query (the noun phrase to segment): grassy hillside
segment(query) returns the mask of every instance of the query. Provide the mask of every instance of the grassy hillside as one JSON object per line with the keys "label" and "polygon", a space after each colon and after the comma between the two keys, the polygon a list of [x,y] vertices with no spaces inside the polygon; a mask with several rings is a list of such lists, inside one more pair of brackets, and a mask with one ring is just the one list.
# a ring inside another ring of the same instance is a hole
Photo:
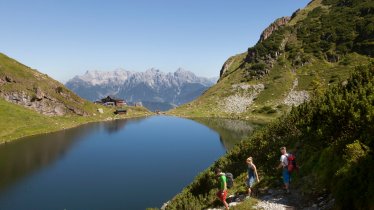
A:
{"label": "grassy hillside", "polygon": [[[60,83],[43,74],[24,65],[10,58],[3,54],[0,54],[0,143],[16,139],[25,136],[54,131],[76,126],[80,124],[94,121],[107,120],[122,117],[134,117],[143,116],[151,114],[147,109],[135,107],[124,107],[129,110],[128,115],[122,116],[114,116],[114,108],[109,108],[94,104],[79,97],[66,88]],[[100,114],[98,108],[103,109],[104,113]]]}
{"label": "grassy hillside", "polygon": [[197,176],[195,180],[171,201],[167,209],[202,209],[216,205],[215,193],[217,184],[214,178],[213,169],[219,167],[234,174],[237,185],[230,193],[241,192],[246,172],[244,161],[248,156],[253,156],[261,175],[262,181],[258,187],[265,187],[280,181],[280,172],[274,169],[279,160],[279,149],[282,145],[297,153],[300,172],[294,176],[292,187],[300,189],[300,193],[311,199],[316,198],[325,190],[334,196],[336,209],[371,209],[374,205],[374,177],[371,173],[374,169],[373,153],[374,139],[374,65],[358,67],[346,84],[334,85],[327,90],[325,94],[315,98],[309,102],[301,105],[268,126],[242,142],[217,161],[209,168]]}
{"label": "grassy hillside", "polygon": [[298,105],[305,100],[309,100],[315,95],[322,92],[330,86],[345,81],[356,65],[368,63],[372,60],[374,45],[374,17],[373,12],[374,2],[369,0],[314,0],[306,8],[296,12],[287,23],[271,33],[267,39],[258,43],[253,47],[249,48],[247,52],[229,58],[222,67],[220,81],[196,100],[170,111],[170,113],[178,116],[248,118],[256,120],[269,120],[280,116],[289,111],[293,105]]}
{"label": "grassy hillside", "polygon": [[96,108],[94,104],[87,101],[79,97],[66,88],[62,84],[46,75],[41,73],[22,64],[15,60],[10,58],[5,55],[0,53],[0,96],[10,102],[19,104],[47,115],[86,115],[91,115],[96,112]]}
{"label": "grassy hillside", "polygon": [[77,126],[81,124],[98,121],[113,120],[115,119],[141,117],[153,114],[143,107],[124,107],[128,110],[128,114],[119,116],[113,114],[114,109],[101,106],[96,106],[104,110],[103,115],[98,113],[94,115],[84,117],[75,115],[57,116],[46,116],[19,105],[8,102],[0,98],[0,144],[6,142],[27,136],[44,133],[52,132]]}
{"label": "grassy hillside", "polygon": [[335,209],[374,209],[374,178],[371,172],[374,168],[373,156],[374,106],[374,70],[373,66],[374,44],[374,2],[370,0],[314,0],[306,8],[294,13],[286,24],[280,24],[288,18],[277,20],[273,25],[280,26],[264,39],[246,52],[229,58],[223,65],[219,82],[195,101],[173,110],[170,113],[175,115],[201,117],[207,116],[264,120],[276,119],[262,130],[244,140],[197,177],[194,181],[179,194],[172,199],[167,209],[202,209],[218,205],[215,195],[217,183],[214,178],[213,169],[218,166],[225,171],[233,173],[238,184],[231,190],[231,194],[243,191],[246,172],[244,161],[248,156],[253,156],[263,181],[256,188],[266,189],[271,186],[281,187],[280,171],[274,169],[279,160],[279,146],[286,146],[297,155],[301,171],[294,177],[292,185],[306,199],[315,202],[322,193],[328,193],[335,198]]}

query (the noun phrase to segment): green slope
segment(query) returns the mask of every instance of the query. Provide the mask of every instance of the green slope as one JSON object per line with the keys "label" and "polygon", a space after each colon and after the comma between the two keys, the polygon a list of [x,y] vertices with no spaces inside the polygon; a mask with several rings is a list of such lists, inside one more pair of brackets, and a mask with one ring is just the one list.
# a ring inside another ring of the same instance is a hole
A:
{"label": "green slope", "polygon": [[[149,115],[151,114],[147,109],[136,107],[124,107],[129,110],[128,115],[117,116],[113,115],[114,109],[94,104],[79,97],[66,88],[60,83],[43,74],[24,65],[0,53],[0,144],[4,142],[16,139],[21,137],[54,131],[69,128],[83,123],[120,118],[136,117]],[[60,113],[55,113],[54,110],[58,106]],[[100,108],[105,112],[100,114],[97,110]],[[44,110],[48,110],[47,114]]]}
{"label": "green slope", "polygon": [[196,177],[196,179],[170,202],[167,209],[203,209],[217,205],[215,194],[217,184],[214,178],[213,168],[219,167],[234,174],[237,184],[229,193],[243,192],[243,185],[247,170],[244,161],[248,156],[252,156],[260,172],[262,181],[257,187],[265,188],[275,183],[280,189],[280,172],[274,169],[279,160],[279,147],[284,146],[297,153],[300,172],[295,175],[292,183],[293,191],[297,188],[304,197],[308,197],[313,203],[322,193],[331,193],[335,199],[335,209],[371,209],[374,205],[374,175],[370,172],[374,170],[374,157],[373,153],[374,143],[374,65],[359,67],[345,85],[334,85],[324,94],[294,109],[289,113],[242,142],[217,161],[209,168]]}
{"label": "green slope", "polygon": [[[32,109],[39,111],[30,104],[46,101],[44,104],[46,109],[55,106],[61,106],[61,110],[64,114],[73,115],[92,115],[96,110],[93,104],[79,97],[66,88],[60,83],[54,80],[47,75],[43,74],[20,63],[15,60],[10,58],[5,55],[0,53],[0,96],[5,99],[11,102],[21,104]],[[16,94],[16,100],[12,100],[14,94]],[[24,102],[19,101],[20,98],[25,98]],[[52,112],[50,115],[54,115]]]}
{"label": "green slope", "polygon": [[[306,8],[295,13],[287,24],[280,26],[265,40],[258,43],[253,47],[249,48],[247,52],[229,58],[222,67],[220,81],[196,100],[170,111],[174,115],[194,117],[223,117],[246,118],[268,120],[282,115],[288,111],[292,105],[297,105],[301,103],[302,96],[306,95],[308,100],[316,94],[323,92],[328,86],[345,81],[356,65],[369,63],[374,53],[373,1],[366,0],[349,0],[345,1],[331,0],[314,0]],[[255,87],[260,85],[261,89],[257,91]],[[294,101],[295,96],[298,100]]]}
{"label": "green slope", "polygon": [[[374,168],[373,155],[374,141],[374,70],[373,65],[374,45],[374,0],[314,0],[306,8],[295,13],[287,24],[281,26],[264,41],[258,43],[246,52],[229,58],[223,66],[219,82],[196,100],[169,112],[175,115],[194,117],[203,117],[207,116],[264,120],[276,119],[262,130],[244,140],[196,177],[194,181],[170,201],[167,209],[203,209],[219,205],[215,196],[217,182],[214,178],[213,170],[216,166],[235,175],[237,184],[230,193],[243,192],[246,173],[245,159],[249,156],[253,156],[263,181],[256,188],[281,187],[280,172],[274,169],[279,160],[279,147],[284,146],[297,153],[301,172],[295,176],[292,185],[303,197],[315,204],[322,193],[329,193],[335,200],[335,209],[372,209],[374,205],[374,178],[371,172]],[[241,112],[229,112],[224,102],[235,103],[238,98],[251,96],[255,93],[253,103],[247,102]],[[296,94],[307,93],[309,97],[307,102],[295,107],[285,102],[290,93]],[[253,87],[258,87],[263,86],[260,92],[255,92]]]}
{"label": "green slope", "polygon": [[8,102],[0,98],[0,144],[6,142],[18,139],[22,137],[38,134],[51,132],[74,127],[85,123],[126,118],[141,117],[151,115],[152,113],[141,107],[126,107],[128,110],[128,114],[119,116],[113,114],[114,109],[100,106],[96,108],[102,108],[105,112],[102,114],[97,114],[89,116],[68,115],[64,116],[46,116],[19,105]]}

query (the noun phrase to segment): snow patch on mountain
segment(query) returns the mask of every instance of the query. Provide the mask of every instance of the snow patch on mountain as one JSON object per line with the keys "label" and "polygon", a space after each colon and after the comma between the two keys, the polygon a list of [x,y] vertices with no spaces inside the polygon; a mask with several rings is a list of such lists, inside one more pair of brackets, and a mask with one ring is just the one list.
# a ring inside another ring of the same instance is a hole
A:
{"label": "snow patch on mountain", "polygon": [[[200,95],[211,86],[215,84],[218,78],[209,78],[199,77],[189,71],[179,68],[176,72],[165,73],[154,67],[143,72],[134,72],[123,69],[117,69],[113,71],[105,72],[95,70],[93,71],[88,71],[82,75],[76,76],[67,82],[66,86],[82,97],[92,101],[97,100],[108,95],[114,95],[123,98],[129,102],[139,102],[137,101],[147,102],[153,106],[160,104],[165,107],[172,108],[172,107],[186,103],[194,99]],[[148,108],[152,109],[155,107],[150,107]],[[164,110],[167,108],[159,108]]]}

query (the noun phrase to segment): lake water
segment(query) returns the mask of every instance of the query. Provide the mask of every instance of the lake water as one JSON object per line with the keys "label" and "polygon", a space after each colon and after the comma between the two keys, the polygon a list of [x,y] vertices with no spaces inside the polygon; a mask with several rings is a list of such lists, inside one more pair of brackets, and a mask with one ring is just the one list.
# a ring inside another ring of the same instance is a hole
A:
{"label": "lake water", "polygon": [[235,144],[250,134],[256,126],[247,122],[239,121],[211,119],[199,119],[195,121],[186,119],[162,116],[156,116],[147,118],[87,124],[79,127],[49,134],[30,137],[0,146],[0,209],[35,210],[115,209],[127,209],[134,210],[160,206],[179,192],[194,179],[197,174],[209,166]]}

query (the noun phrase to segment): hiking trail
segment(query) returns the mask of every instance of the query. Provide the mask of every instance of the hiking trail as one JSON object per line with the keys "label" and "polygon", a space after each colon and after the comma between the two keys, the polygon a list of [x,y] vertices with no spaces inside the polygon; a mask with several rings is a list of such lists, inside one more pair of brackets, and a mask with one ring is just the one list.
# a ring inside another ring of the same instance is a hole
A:
{"label": "hiking trail", "polygon": [[[295,210],[299,209],[306,210],[324,210],[331,209],[334,204],[334,200],[329,196],[322,196],[313,202],[305,200],[299,191],[295,189],[289,193],[285,193],[284,189],[269,189],[262,192],[256,197],[255,197],[258,201],[256,205],[251,207],[254,209],[269,210]],[[246,199],[246,195],[232,195],[227,198],[233,201],[229,203],[230,208],[237,205],[245,205],[241,203]],[[224,210],[224,207],[217,208],[209,208],[205,210]]]}

